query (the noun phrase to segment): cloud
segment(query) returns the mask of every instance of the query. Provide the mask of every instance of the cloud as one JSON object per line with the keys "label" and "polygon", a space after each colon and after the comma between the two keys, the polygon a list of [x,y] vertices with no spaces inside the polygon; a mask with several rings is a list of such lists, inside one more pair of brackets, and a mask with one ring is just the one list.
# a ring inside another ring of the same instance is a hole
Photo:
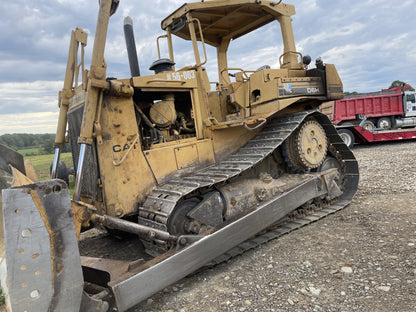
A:
{"label": "cloud", "polygon": [[31,82],[39,80],[64,79],[66,63],[57,61],[55,62],[47,59],[43,60],[33,61],[33,59],[20,57],[20,58],[13,55],[7,54],[0,52],[0,71],[2,74],[0,77],[0,83],[11,82],[9,81],[20,82],[24,81]]}
{"label": "cloud", "polygon": [[356,22],[344,26],[340,28],[336,27],[330,31],[326,30],[305,38],[301,40],[298,43],[299,46],[311,45],[316,44],[321,44],[325,43],[329,41],[334,41],[334,39],[338,39],[352,36],[359,35],[361,31],[365,28],[364,24],[360,22]]}
{"label": "cloud", "polygon": [[0,115],[18,113],[43,112],[54,112],[58,111],[58,92],[63,86],[63,81],[35,81],[33,82],[18,82],[0,83],[0,94],[2,94],[0,105]]}
{"label": "cloud", "polygon": [[[285,0],[295,5],[297,14],[293,16],[293,28],[298,51],[311,55],[313,60],[321,56],[326,63],[334,63],[338,69],[346,91],[374,91],[388,87],[391,82],[398,79],[415,85],[414,70],[416,63],[416,21],[412,14],[415,2],[411,0],[404,0],[398,5],[388,0],[351,1],[315,0]],[[77,26],[83,28],[89,35],[85,56],[86,68],[89,68],[94,38],[99,1],[71,0],[39,0],[35,1],[16,0],[12,1],[0,1],[0,9],[2,13],[0,39],[0,117],[20,113],[29,114],[50,113],[49,117],[57,113],[57,95],[62,86],[68,53],[70,33]],[[133,19],[140,68],[143,75],[152,74],[148,68],[157,57],[156,38],[164,33],[160,26],[160,21],[183,4],[184,0],[159,0],[151,1],[121,0],[118,11],[110,18],[105,56],[108,67],[107,74],[112,77],[125,78],[130,76],[123,31],[124,16],[130,15]],[[275,22],[230,43],[229,66],[253,70],[267,64],[277,69],[279,56],[283,51],[279,24]],[[195,64],[191,44],[174,38],[175,58],[178,68]],[[210,80],[217,81],[216,50],[208,47],[208,62],[206,66]],[[160,40],[162,57],[167,57],[166,41]],[[10,117],[2,120],[9,123]]]}
{"label": "cloud", "polygon": [[396,5],[387,0],[336,2],[328,0],[316,1],[312,12],[299,0],[292,0],[298,10],[298,14],[293,17],[294,30],[298,49],[303,53],[312,55],[313,60],[320,55],[325,62],[335,64],[339,72],[344,85],[344,90],[364,92],[375,91],[388,87],[392,81],[399,79],[414,85],[415,80],[413,70],[416,64],[416,58],[412,57],[416,39],[416,22],[408,12],[410,8],[414,5],[414,1],[406,1]]}
{"label": "cloud", "polygon": [[58,117],[58,112],[42,112],[40,113],[29,113],[7,114],[0,114],[0,135],[8,133],[55,133]]}

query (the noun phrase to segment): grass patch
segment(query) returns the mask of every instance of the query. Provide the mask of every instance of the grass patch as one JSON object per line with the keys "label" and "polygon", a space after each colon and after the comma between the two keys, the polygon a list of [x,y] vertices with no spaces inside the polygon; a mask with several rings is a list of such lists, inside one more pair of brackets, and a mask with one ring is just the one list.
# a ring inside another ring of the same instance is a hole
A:
{"label": "grass patch", "polygon": [[[47,155],[26,156],[24,160],[30,160],[34,168],[39,181],[42,181],[50,179],[50,167],[52,163],[54,158],[54,154],[49,154]],[[73,167],[72,158],[72,154],[70,153],[61,153],[60,160],[64,161],[65,163],[68,168]]]}
{"label": "grass patch", "polygon": [[28,156],[39,155],[43,153],[44,153],[43,148],[31,148],[27,149],[22,149],[17,151],[24,156]]}
{"label": "grass patch", "polygon": [[0,288],[0,306],[4,304],[5,302],[5,298],[2,292],[1,286]]}

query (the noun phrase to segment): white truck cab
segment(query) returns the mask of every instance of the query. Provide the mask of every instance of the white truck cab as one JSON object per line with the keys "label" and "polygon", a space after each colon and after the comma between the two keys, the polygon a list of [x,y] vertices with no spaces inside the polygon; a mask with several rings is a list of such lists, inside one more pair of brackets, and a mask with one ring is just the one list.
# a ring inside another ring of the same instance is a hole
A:
{"label": "white truck cab", "polygon": [[416,92],[414,91],[405,91],[404,98],[405,96],[405,104],[406,102],[405,109],[405,116],[408,117],[412,116],[416,116]]}

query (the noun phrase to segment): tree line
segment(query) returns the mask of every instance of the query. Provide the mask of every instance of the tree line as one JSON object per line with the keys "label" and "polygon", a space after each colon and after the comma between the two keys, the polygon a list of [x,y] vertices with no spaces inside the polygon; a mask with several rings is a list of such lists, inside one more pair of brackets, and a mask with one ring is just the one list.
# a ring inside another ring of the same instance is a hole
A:
{"label": "tree line", "polygon": [[[38,148],[39,152],[34,153],[37,154],[54,154],[54,146],[55,134],[32,134],[18,133],[16,134],[5,134],[0,136],[0,143],[9,147],[15,150],[21,150],[34,148]],[[70,144],[65,144],[65,148],[62,152],[71,152]]]}
{"label": "tree line", "polygon": [[[410,91],[415,91],[415,89],[409,84],[405,82],[398,80],[396,80],[392,82],[388,88],[388,89],[393,87],[404,86],[402,87],[406,86],[410,87],[407,89]],[[358,92],[355,91],[351,92],[344,92],[344,96],[351,96],[361,94]],[[373,91],[375,91],[374,89]]]}

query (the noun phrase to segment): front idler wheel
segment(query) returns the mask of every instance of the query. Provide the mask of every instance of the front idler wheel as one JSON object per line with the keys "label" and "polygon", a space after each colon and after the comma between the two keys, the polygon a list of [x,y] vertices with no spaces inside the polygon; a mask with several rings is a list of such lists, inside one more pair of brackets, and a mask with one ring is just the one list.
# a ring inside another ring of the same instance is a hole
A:
{"label": "front idler wheel", "polygon": [[167,223],[169,233],[173,235],[195,234],[199,232],[199,228],[195,228],[195,226],[192,221],[187,215],[191,210],[197,206],[201,201],[197,198],[192,198],[183,201],[176,207],[173,213],[169,218],[168,225]]}
{"label": "front idler wheel", "polygon": [[334,157],[328,156],[320,166],[315,170],[318,172],[322,172],[326,171],[330,169],[336,169],[336,174],[331,177],[331,178],[326,180],[326,182],[329,193],[326,197],[329,201],[342,195],[344,191],[343,182],[344,184],[344,174],[342,166],[340,162]]}

